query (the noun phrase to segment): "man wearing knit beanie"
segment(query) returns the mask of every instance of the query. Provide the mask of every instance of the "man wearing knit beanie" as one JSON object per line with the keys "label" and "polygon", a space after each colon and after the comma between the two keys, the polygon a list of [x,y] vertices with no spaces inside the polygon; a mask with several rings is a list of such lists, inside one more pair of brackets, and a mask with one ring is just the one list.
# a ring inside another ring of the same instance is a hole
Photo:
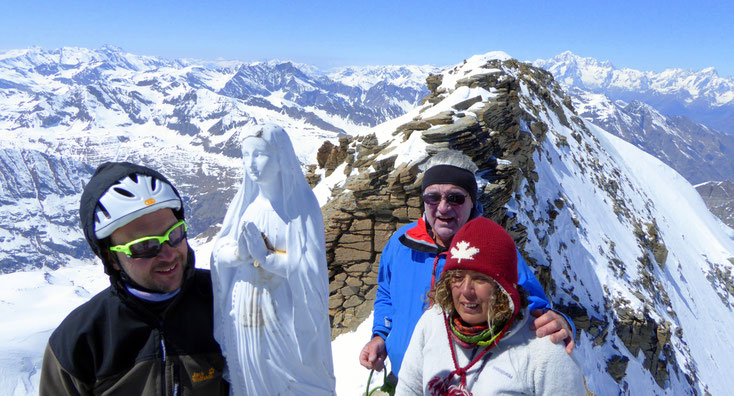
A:
{"label": "man wearing knit beanie", "polygon": [[[373,336],[360,353],[360,363],[368,369],[383,370],[385,358],[390,357],[392,373],[398,377],[402,359],[416,323],[426,308],[425,296],[439,278],[445,263],[446,251],[458,230],[472,218],[480,217],[484,210],[478,199],[479,193],[475,177],[477,167],[472,160],[456,150],[448,150],[437,154],[429,160],[422,176],[422,193],[424,204],[424,214],[418,221],[405,226],[395,232],[384,248],[381,257],[378,276],[378,287],[374,308]],[[570,321],[557,312],[552,311],[542,288],[521,256],[517,252],[519,281],[529,294],[530,307],[538,318],[530,324],[539,337],[550,335],[553,342],[565,341],[569,354],[573,348],[573,329]]]}

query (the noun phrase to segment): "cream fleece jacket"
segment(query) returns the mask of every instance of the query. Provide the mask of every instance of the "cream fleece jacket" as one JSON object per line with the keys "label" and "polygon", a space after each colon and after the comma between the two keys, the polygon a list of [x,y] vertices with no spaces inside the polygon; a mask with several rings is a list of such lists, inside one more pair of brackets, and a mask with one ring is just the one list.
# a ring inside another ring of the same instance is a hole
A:
{"label": "cream fleece jacket", "polygon": [[[582,372],[574,359],[566,353],[563,344],[553,344],[548,337],[537,338],[534,332],[529,329],[528,312],[523,311],[523,320],[517,322],[504,338],[480,361],[475,364],[467,373],[467,388],[475,396],[507,394],[546,395],[586,395]],[[416,327],[402,364],[396,396],[427,395],[429,381],[439,374],[444,377],[454,369],[445,326],[441,309],[436,306],[423,314]],[[484,348],[466,349],[453,342],[459,367],[464,367]],[[458,384],[460,379],[455,375],[451,382]]]}

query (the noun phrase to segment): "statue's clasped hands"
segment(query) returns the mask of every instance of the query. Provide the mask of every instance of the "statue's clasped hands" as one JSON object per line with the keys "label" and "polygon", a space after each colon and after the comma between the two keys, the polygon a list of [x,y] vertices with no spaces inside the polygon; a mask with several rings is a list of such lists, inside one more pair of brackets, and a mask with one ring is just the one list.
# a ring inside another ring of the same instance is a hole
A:
{"label": "statue's clasped hands", "polygon": [[238,252],[237,254],[240,259],[246,259],[248,256],[252,258],[256,267],[265,261],[269,250],[267,239],[260,231],[254,223],[247,221],[241,222],[240,235],[238,242]]}

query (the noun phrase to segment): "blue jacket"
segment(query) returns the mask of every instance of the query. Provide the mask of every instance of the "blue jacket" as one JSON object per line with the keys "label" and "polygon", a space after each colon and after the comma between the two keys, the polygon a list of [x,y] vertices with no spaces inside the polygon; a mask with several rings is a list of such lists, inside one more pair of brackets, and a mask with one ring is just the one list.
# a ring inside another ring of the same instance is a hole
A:
{"label": "blue jacket", "polygon": [[[417,221],[402,227],[394,233],[386,245],[381,255],[378,274],[378,286],[374,308],[373,335],[378,335],[386,340],[386,347],[392,370],[397,376],[414,329],[421,316],[428,308],[427,294],[433,282],[437,281],[445,265],[446,252],[436,244],[429,234],[425,223],[422,218]],[[520,254],[518,252],[518,283],[528,294],[529,310],[551,308],[542,288]]]}

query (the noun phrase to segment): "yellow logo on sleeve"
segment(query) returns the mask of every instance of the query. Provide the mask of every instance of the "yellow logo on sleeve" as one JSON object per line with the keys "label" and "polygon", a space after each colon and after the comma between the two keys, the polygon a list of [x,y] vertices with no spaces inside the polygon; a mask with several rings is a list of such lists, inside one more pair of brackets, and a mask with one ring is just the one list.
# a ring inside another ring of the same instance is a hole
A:
{"label": "yellow logo on sleeve", "polygon": [[211,379],[214,377],[215,369],[213,368],[209,368],[208,373],[202,372],[197,372],[193,373],[192,377],[192,381],[196,383],[197,382],[199,382]]}

